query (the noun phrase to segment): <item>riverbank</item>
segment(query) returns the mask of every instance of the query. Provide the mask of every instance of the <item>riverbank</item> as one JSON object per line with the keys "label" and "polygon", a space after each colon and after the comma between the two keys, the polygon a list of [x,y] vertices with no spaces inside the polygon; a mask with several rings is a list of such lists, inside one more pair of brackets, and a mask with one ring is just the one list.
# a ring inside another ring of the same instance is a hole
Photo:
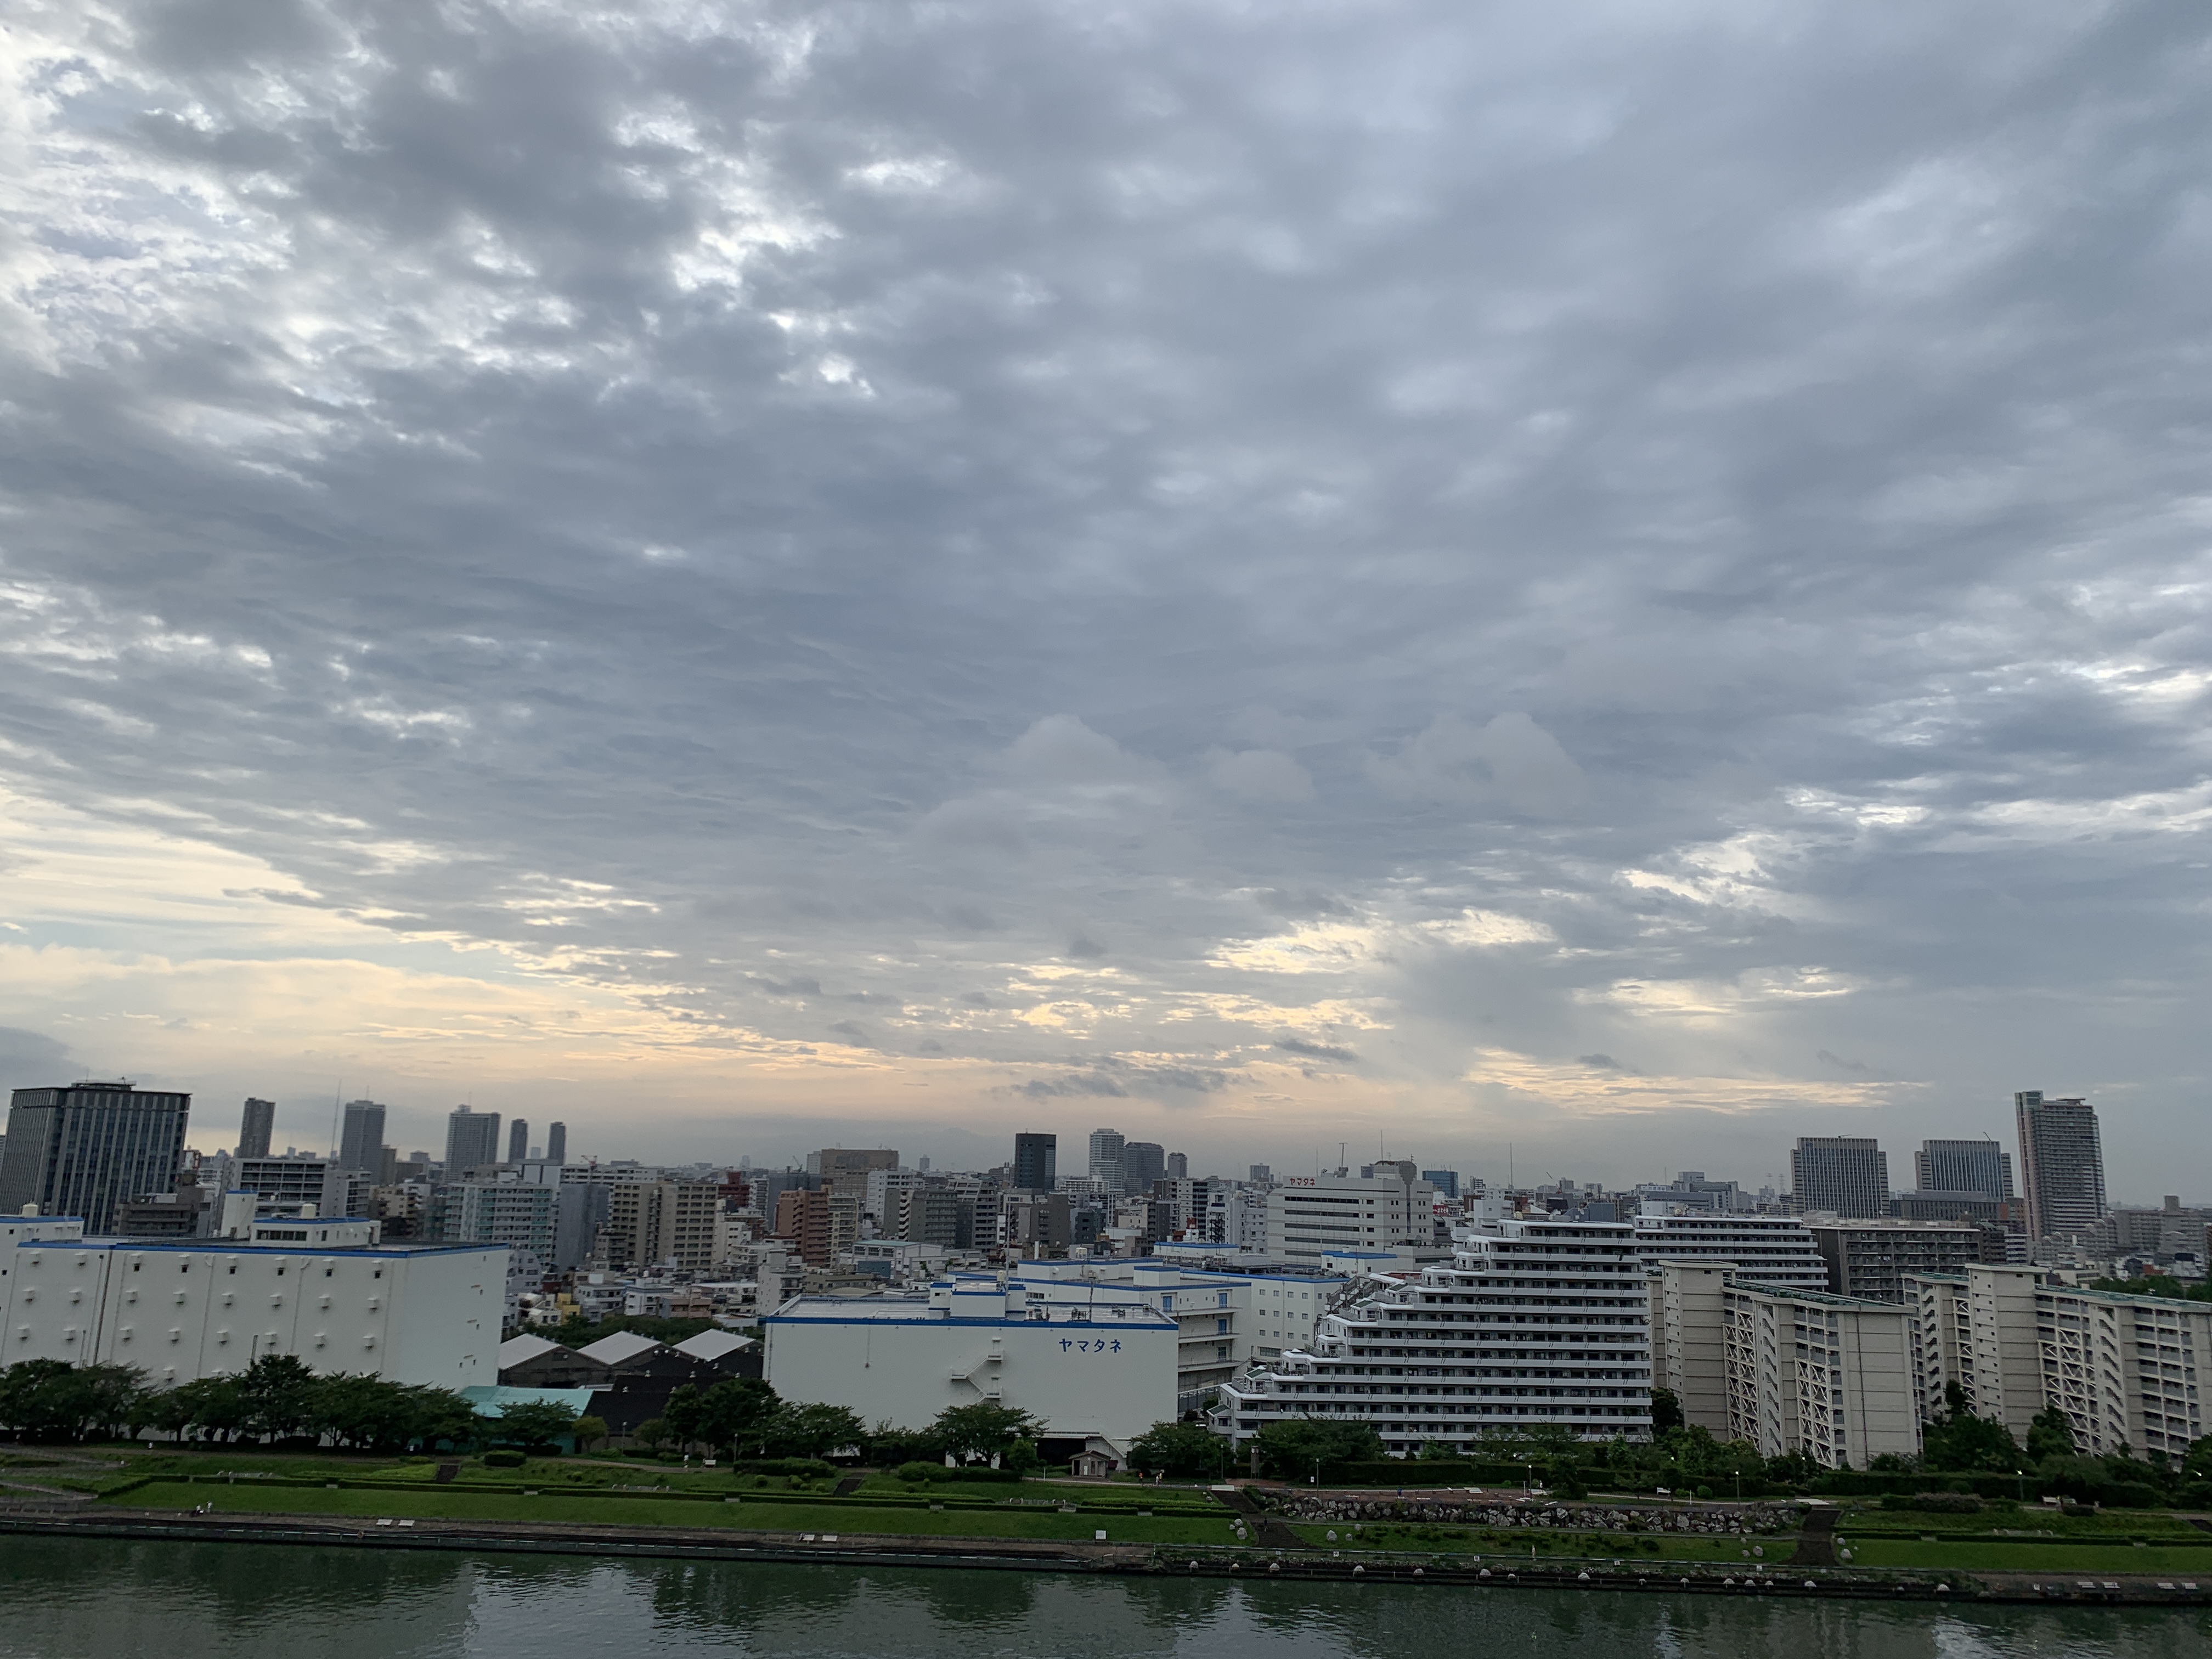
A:
{"label": "riverbank", "polygon": [[2129,1573],[2065,1581],[1988,1573],[1943,1576],[1832,1569],[1741,1571],[1668,1563],[1663,1571],[1562,1560],[1494,1567],[1376,1552],[1156,1547],[1126,1544],[715,1529],[346,1517],[301,1514],[182,1514],[103,1507],[98,1510],[0,1515],[0,1535],[514,1554],[870,1566],[939,1567],[1042,1573],[1280,1582],[1330,1581],[1499,1590],[1569,1590],[1784,1601],[1814,1599],[1969,1604],[2098,1605],[2203,1609],[2212,1606],[2212,1587]]}

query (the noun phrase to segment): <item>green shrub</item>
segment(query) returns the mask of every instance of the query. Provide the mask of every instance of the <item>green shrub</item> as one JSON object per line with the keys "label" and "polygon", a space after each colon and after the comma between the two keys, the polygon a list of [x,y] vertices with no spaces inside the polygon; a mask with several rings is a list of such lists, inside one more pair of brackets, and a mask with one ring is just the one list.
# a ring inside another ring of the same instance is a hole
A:
{"label": "green shrub", "polygon": [[932,1481],[945,1472],[943,1465],[933,1465],[926,1462],[915,1461],[902,1464],[895,1472],[897,1479],[906,1483],[919,1484]]}
{"label": "green shrub", "polygon": [[481,1461],[485,1467],[507,1468],[522,1467],[527,1461],[526,1454],[520,1450],[509,1449],[496,1449],[484,1453]]}

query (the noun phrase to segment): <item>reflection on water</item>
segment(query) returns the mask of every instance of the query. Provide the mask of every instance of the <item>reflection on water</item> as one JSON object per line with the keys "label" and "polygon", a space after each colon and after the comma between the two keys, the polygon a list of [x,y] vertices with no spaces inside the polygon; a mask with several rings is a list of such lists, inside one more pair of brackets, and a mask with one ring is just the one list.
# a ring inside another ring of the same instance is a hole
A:
{"label": "reflection on water", "polygon": [[1588,1659],[2195,1659],[2212,1650],[2212,1614],[2038,1608],[1968,1608],[1355,1585],[1241,1583],[1212,1579],[1062,1577],[1028,1573],[836,1568],[192,1544],[0,1538],[0,1659],[584,1659],[726,1650],[754,1656],[896,1656],[914,1659],[1202,1659],[1263,1653],[1270,1659],[1547,1659],[1564,1650]]}

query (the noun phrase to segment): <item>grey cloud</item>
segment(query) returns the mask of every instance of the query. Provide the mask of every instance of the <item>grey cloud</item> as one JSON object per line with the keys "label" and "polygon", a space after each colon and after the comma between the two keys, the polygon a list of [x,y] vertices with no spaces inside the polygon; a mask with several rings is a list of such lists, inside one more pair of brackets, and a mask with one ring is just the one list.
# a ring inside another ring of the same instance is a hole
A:
{"label": "grey cloud", "polygon": [[1819,1061],[1843,1071],[1860,1074],[1868,1074],[1871,1068],[1860,1060],[1843,1058],[1823,1048],[1815,1056]]}
{"label": "grey cloud", "polygon": [[1275,1049],[1304,1057],[1346,1063],[1357,1062],[1358,1055],[1350,1048],[1313,1042],[1293,1036],[1277,1037],[1273,1045]]}
{"label": "grey cloud", "polygon": [[1066,953],[1068,957],[1079,960],[1093,960],[1104,957],[1108,953],[1105,946],[1081,934],[1077,934],[1068,944]]}
{"label": "grey cloud", "polygon": [[[1850,1001],[1856,1038],[1974,1127],[2006,1068],[2115,1079],[2174,1133],[2195,1123],[2206,698],[2201,386],[2172,368],[2203,340],[2208,23],[2190,9],[1984,0],[1881,17],[1838,8],[1765,31],[1694,6],[1622,14],[1599,48],[1573,15],[1397,0],[1352,10],[1136,5],[1103,30],[1069,12],[969,6],[578,13],[202,3],[19,17],[14,91],[24,183],[0,443],[0,736],[10,787],[263,859],[333,912],[496,949],[678,1016],[705,1041],[819,1036],[788,986],[933,1009],[1063,958],[1073,925],[1111,942],[1116,1045],[1205,1079],[1254,1029],[1212,1011],[1252,996],[1354,1000],[1395,1035],[1365,1048],[1378,1080],[1450,1093],[1474,1048],[1634,1053],[1651,1077],[1798,1073]],[[1542,926],[1543,945],[1408,952],[1402,930],[1469,910]],[[1008,1018],[938,1039],[989,1064],[1066,1068],[1065,1036]],[[1301,975],[1221,966],[1274,935],[1297,942]]]}

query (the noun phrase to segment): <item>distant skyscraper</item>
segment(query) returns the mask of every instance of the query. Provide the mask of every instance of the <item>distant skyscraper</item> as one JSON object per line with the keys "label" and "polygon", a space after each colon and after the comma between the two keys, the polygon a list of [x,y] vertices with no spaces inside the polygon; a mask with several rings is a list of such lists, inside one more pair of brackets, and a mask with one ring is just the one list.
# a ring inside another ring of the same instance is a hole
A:
{"label": "distant skyscraper", "polygon": [[17,1215],[26,1205],[36,1204],[41,1214],[82,1218],[88,1235],[110,1231],[119,1203],[133,1197],[172,1192],[182,1155],[191,1097],[188,1093],[137,1090],[129,1082],[84,1082],[70,1086],[14,1090],[0,1170],[0,1214]]}
{"label": "distant skyscraper", "polygon": [[1056,1134],[1019,1132],[1016,1136],[1012,1170],[1012,1185],[1016,1190],[1042,1193],[1052,1192],[1056,1180]]}
{"label": "distant skyscraper", "polygon": [[1091,1132],[1088,1142],[1087,1175],[1089,1178],[1103,1182],[1109,1193],[1119,1194],[1125,1190],[1121,1159],[1125,1141],[1120,1132],[1109,1128],[1100,1128]]}
{"label": "distant skyscraper", "polygon": [[556,1121],[550,1123],[547,1130],[546,1162],[563,1164],[566,1161],[566,1127],[564,1122]]}
{"label": "distant skyscraper", "polygon": [[528,1124],[526,1120],[517,1119],[512,1121],[509,1128],[507,1162],[519,1164],[526,1159],[528,1150]]}
{"label": "distant skyscraper", "polygon": [[498,1162],[499,1114],[477,1114],[469,1106],[462,1105],[450,1115],[445,1158],[445,1179],[448,1182],[459,1181],[466,1170],[494,1164]]}
{"label": "distant skyscraper", "polygon": [[376,1173],[380,1166],[386,1109],[383,1104],[363,1099],[344,1104],[337,1166],[345,1170]]}
{"label": "distant skyscraper", "polygon": [[1446,1170],[1429,1170],[1421,1171],[1421,1177],[1447,1198],[1456,1200],[1460,1195],[1458,1173]]}
{"label": "distant skyscraper", "polygon": [[1182,1180],[1188,1178],[1188,1162],[1187,1154],[1179,1152],[1167,1154],[1165,1173],[1170,1179]]}
{"label": "distant skyscraper", "polygon": [[1919,1190],[1953,1193],[1977,1193],[1999,1198],[2014,1197],[2012,1160],[1995,1140],[1928,1140],[1914,1155],[1916,1185]]}
{"label": "distant skyscraper", "polygon": [[2031,1238],[2040,1239],[2086,1231],[2105,1217],[2107,1207],[2098,1119],[2094,1108],[2077,1097],[2046,1100],[2040,1091],[2025,1091],[2014,1095],[2028,1231]]}
{"label": "distant skyscraper", "polygon": [[1790,1155],[1793,1188],[1801,1214],[1826,1210],[1844,1218],[1879,1218],[1887,1213],[1889,1194],[1887,1158],[1874,1139],[1846,1137],[1802,1137]]}
{"label": "distant skyscraper", "polygon": [[240,1158],[267,1157],[270,1152],[276,1103],[268,1100],[249,1097],[244,1103],[241,1128],[234,1156]]}
{"label": "distant skyscraper", "polygon": [[1146,1194],[1151,1192],[1153,1182],[1165,1173],[1165,1152],[1159,1144],[1142,1141],[1125,1141],[1121,1149],[1123,1190],[1130,1194]]}
{"label": "distant skyscraper", "polygon": [[1272,1168],[1268,1164],[1256,1164],[1249,1166],[1248,1177],[1250,1182],[1257,1184],[1267,1184],[1273,1182]]}

